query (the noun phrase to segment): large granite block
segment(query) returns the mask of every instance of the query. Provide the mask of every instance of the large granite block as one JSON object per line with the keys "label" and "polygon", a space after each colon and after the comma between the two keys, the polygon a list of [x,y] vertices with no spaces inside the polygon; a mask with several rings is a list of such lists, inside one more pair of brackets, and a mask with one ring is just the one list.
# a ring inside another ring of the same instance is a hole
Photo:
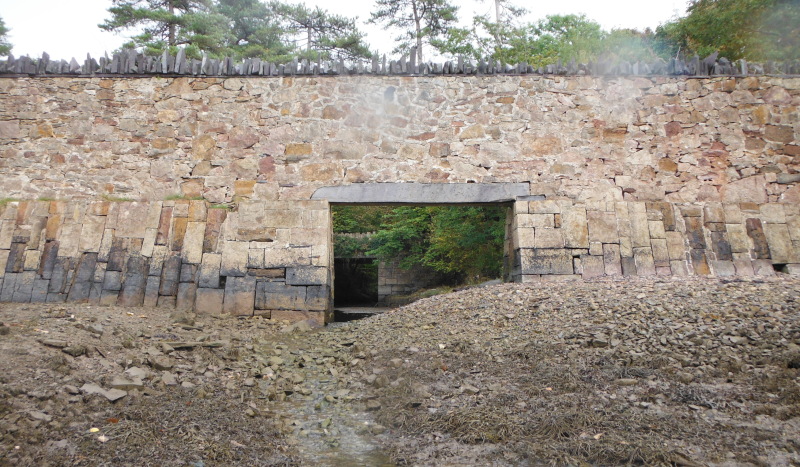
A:
{"label": "large granite block", "polygon": [[573,274],[574,271],[573,266],[572,256],[568,250],[562,249],[520,249],[520,258],[521,274],[535,274],[539,275],[554,274]]}
{"label": "large granite block", "polygon": [[305,308],[306,294],[306,287],[300,286],[292,286],[282,282],[263,281],[259,280],[256,285],[255,308],[261,310],[297,310]]}
{"label": "large granite block", "polygon": [[199,314],[219,314],[223,312],[224,290],[222,289],[198,288],[196,291],[195,312]]}
{"label": "large granite block", "polygon": [[126,271],[121,290],[119,294],[118,303],[121,306],[142,306],[144,299],[149,267],[147,258],[137,255],[133,255],[128,258]]}
{"label": "large granite block", "polygon": [[254,309],[254,303],[256,288],[256,281],[254,277],[250,276],[244,277],[228,277],[225,286],[224,293],[223,309],[225,313],[241,316],[243,315],[252,316]]}
{"label": "large granite block", "polygon": [[322,267],[290,267],[286,269],[286,284],[291,285],[329,285],[329,275],[328,268]]}
{"label": "large granite block", "polygon": [[159,293],[162,296],[175,296],[177,293],[182,263],[181,257],[176,255],[169,255],[165,261],[162,269],[160,290]]}
{"label": "large granite block", "polygon": [[84,253],[81,257],[80,261],[77,267],[73,281],[69,290],[67,300],[70,301],[84,301],[88,300],[91,288],[91,284],[93,283],[97,257],[97,253]]}
{"label": "large granite block", "polygon": [[249,249],[249,242],[226,241],[222,246],[222,254],[220,268],[220,274],[223,276],[245,276],[247,272],[247,268]]}

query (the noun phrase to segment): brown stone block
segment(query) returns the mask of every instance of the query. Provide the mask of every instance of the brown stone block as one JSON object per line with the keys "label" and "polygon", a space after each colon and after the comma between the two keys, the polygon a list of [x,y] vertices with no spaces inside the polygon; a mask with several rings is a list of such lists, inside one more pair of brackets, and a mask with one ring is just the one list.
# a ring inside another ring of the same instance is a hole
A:
{"label": "brown stone block", "polygon": [[430,142],[429,155],[433,157],[446,157],[450,155],[450,143]]}
{"label": "brown stone block", "polygon": [[785,224],[787,221],[784,205],[776,203],[768,203],[760,206],[759,209],[759,217],[764,224]]}
{"label": "brown stone block", "polygon": [[629,204],[629,213],[631,224],[631,236],[632,246],[635,248],[644,248],[650,246],[649,222],[647,218],[646,208],[644,202],[634,202]]}
{"label": "brown stone block", "polygon": [[181,255],[185,263],[198,264],[201,262],[203,251],[203,246],[205,227],[205,222],[188,222],[186,228]]}
{"label": "brown stone block", "polygon": [[147,223],[150,205],[150,203],[144,202],[121,202],[119,208],[118,217],[116,225],[115,234],[118,237],[131,238],[143,238],[145,234],[145,230],[148,226]]}
{"label": "brown stone block", "polygon": [[751,248],[751,243],[744,224],[740,224],[726,224],[725,227],[727,235],[727,239],[731,250],[734,253],[749,252]]}
{"label": "brown stone block", "polygon": [[754,218],[748,218],[745,223],[747,234],[752,241],[753,247],[752,252],[756,259],[769,259],[771,258],[769,246],[760,219]]}
{"label": "brown stone block", "polygon": [[95,215],[100,216],[107,216],[109,212],[111,203],[108,201],[99,201],[90,203],[87,212],[87,214]]}
{"label": "brown stone block", "polygon": [[727,239],[724,231],[712,231],[710,235],[712,250],[716,259],[722,261],[729,261],[733,259],[731,246]]}
{"label": "brown stone block", "polygon": [[725,213],[722,203],[707,203],[703,209],[705,219],[705,223],[725,223]]}
{"label": "brown stone block", "polygon": [[650,201],[645,203],[647,211],[657,211],[661,213],[661,220],[666,231],[673,231],[677,229],[676,219],[673,207],[671,203],[665,202]]}
{"label": "brown stone block", "polygon": [[311,155],[313,147],[310,143],[290,143],[285,146],[284,154],[288,156],[304,156]]}
{"label": "brown stone block", "polygon": [[253,194],[254,187],[257,181],[253,180],[235,180],[234,183],[234,193],[236,196],[247,197],[251,197]]}
{"label": "brown stone block", "polygon": [[15,229],[16,229],[14,221],[10,220],[7,220],[0,222],[0,249],[9,249],[13,241],[14,233]]}
{"label": "brown stone block", "polygon": [[181,195],[188,197],[199,197],[203,195],[204,187],[204,183],[202,179],[191,179],[183,182],[180,185]]}
{"label": "brown stone block", "polygon": [[[45,229],[45,240],[54,240],[57,238],[59,229],[61,224],[62,218],[59,214],[54,214],[48,217]],[[0,248],[2,248],[2,229],[0,229]]]}
{"label": "brown stone block", "polygon": [[541,201],[530,201],[529,204],[528,212],[532,214],[553,214],[562,212],[562,207],[560,203],[556,201],[552,200],[543,200]]}
{"label": "brown stone block", "polygon": [[169,239],[170,229],[172,222],[172,216],[173,206],[164,206],[161,211],[159,222],[158,230],[156,238],[156,245],[166,245]]}
{"label": "brown stone block", "polygon": [[670,259],[668,250],[667,239],[654,239],[651,241],[651,245],[654,263],[656,267],[668,267]]}
{"label": "brown stone block", "polygon": [[689,248],[694,249],[705,249],[706,244],[704,235],[703,226],[699,217],[685,217],[686,235],[689,242]]}
{"label": "brown stone block", "polygon": [[173,219],[171,240],[170,243],[170,249],[173,251],[181,251],[183,247],[185,237],[188,224],[188,217],[175,217]]}
{"label": "brown stone block", "polygon": [[769,141],[785,143],[792,143],[795,139],[793,126],[783,125],[766,125],[764,133],[764,138]]}
{"label": "brown stone block", "polygon": [[216,142],[213,136],[208,134],[204,134],[194,138],[192,145],[192,155],[195,160],[212,160],[216,149]]}
{"label": "brown stone block", "polygon": [[694,274],[699,275],[710,275],[710,269],[706,257],[705,250],[699,249],[693,249],[689,251]]}
{"label": "brown stone block", "polygon": [[217,251],[217,248],[222,225],[227,217],[228,211],[225,209],[209,209],[207,213],[207,218],[204,236],[203,251],[204,253]]}

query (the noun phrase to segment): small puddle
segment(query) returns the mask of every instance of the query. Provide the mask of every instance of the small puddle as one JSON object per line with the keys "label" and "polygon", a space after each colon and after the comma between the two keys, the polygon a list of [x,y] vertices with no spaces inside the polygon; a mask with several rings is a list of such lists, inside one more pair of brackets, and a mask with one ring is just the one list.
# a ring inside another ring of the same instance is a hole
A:
{"label": "small puddle", "polygon": [[281,343],[266,345],[259,351],[266,361],[277,356],[284,362],[276,368],[275,386],[278,391],[276,400],[270,402],[269,406],[273,416],[282,422],[284,432],[299,457],[301,465],[338,467],[365,466],[389,467],[395,465],[379,447],[375,436],[385,430],[373,420],[370,414],[364,411],[358,393],[349,389],[340,374],[348,369],[340,365],[343,358],[349,358],[350,351],[334,333],[341,330],[338,326],[330,329],[287,336]]}

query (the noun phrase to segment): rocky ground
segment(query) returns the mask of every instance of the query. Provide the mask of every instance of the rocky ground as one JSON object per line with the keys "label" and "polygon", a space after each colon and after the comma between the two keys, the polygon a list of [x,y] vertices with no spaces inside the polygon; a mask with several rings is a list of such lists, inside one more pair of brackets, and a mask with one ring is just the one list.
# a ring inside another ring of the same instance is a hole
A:
{"label": "rocky ground", "polygon": [[677,465],[798,465],[800,454],[800,280],[785,278],[762,280],[647,280],[493,285],[428,298],[373,318],[316,329],[267,320],[191,315],[155,309],[137,309],[68,304],[1,304],[0,312],[0,465],[467,465],[614,464]]}

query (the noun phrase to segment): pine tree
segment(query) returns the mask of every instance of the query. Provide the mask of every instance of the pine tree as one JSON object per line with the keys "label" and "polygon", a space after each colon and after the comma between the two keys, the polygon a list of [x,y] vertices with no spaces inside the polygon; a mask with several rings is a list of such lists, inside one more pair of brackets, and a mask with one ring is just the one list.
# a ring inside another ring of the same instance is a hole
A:
{"label": "pine tree", "polygon": [[423,62],[423,43],[431,44],[437,49],[436,43],[444,37],[450,27],[454,26],[457,20],[458,7],[452,4],[447,0],[376,0],[377,10],[372,12],[369,22],[374,23],[381,23],[404,31],[397,39],[400,43],[393,52],[406,52],[415,46],[418,62]]}
{"label": "pine tree", "polygon": [[5,24],[2,18],[0,18],[0,56],[8,55],[11,51],[12,47],[11,43],[7,40],[8,29]]}

